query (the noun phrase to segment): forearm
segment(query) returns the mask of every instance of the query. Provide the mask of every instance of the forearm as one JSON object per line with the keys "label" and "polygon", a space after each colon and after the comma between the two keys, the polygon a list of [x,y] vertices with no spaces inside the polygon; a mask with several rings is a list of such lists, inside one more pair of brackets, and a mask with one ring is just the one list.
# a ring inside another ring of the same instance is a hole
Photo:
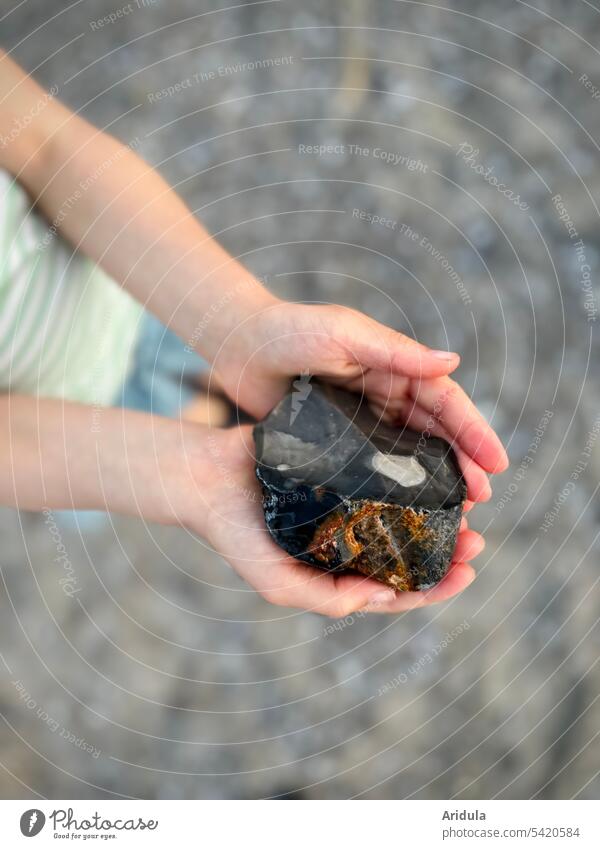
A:
{"label": "forearm", "polygon": [[205,481],[207,491],[215,475],[207,447],[208,429],[132,411],[115,408],[100,409],[58,400],[13,395],[0,396],[0,504],[26,510],[59,509],[73,508],[105,510],[167,524],[191,524],[195,517],[188,514],[197,496],[194,480]]}
{"label": "forearm", "polygon": [[47,94],[4,55],[0,57],[0,124],[6,128],[36,112],[18,138],[0,147],[0,164],[15,173],[59,232],[73,244],[102,265],[107,272],[211,362],[225,336],[251,314],[272,304],[277,300],[212,238],[167,183],[130,148],[79,118],[55,99],[46,99],[41,110],[38,105]]}

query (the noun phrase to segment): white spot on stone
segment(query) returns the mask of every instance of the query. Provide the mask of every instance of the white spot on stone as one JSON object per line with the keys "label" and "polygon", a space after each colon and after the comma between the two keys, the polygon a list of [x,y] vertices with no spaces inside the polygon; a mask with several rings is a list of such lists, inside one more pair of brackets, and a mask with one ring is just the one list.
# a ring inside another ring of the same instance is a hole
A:
{"label": "white spot on stone", "polygon": [[405,487],[417,486],[423,483],[426,478],[426,471],[414,456],[388,455],[378,452],[371,459],[372,466],[375,471],[395,481]]}
{"label": "white spot on stone", "polygon": [[280,471],[286,471],[290,469],[292,467],[288,464],[284,463],[279,463],[281,464],[277,465],[277,470]]}

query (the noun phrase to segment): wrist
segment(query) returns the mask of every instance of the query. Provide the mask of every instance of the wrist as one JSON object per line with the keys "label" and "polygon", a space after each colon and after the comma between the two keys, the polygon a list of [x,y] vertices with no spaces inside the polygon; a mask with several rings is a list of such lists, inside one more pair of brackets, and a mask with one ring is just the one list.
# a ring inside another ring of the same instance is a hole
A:
{"label": "wrist", "polygon": [[188,524],[189,505],[193,497],[192,468],[201,478],[205,472],[204,451],[201,446],[205,438],[206,428],[189,423],[137,412],[116,410],[105,411],[100,423],[95,450],[97,458],[97,474],[91,478],[99,508],[163,524]]}
{"label": "wrist", "polygon": [[108,452],[104,477],[109,477],[113,483],[107,508],[162,524],[181,525],[209,539],[215,511],[222,499],[221,491],[227,486],[227,465],[229,452],[228,431],[195,424],[191,422],[141,415],[142,422],[129,419],[125,432],[126,451]]}
{"label": "wrist", "polygon": [[279,303],[280,299],[271,293],[260,280],[235,261],[233,269],[229,263],[225,267],[214,271],[202,282],[201,286],[196,286],[197,297],[183,306],[188,312],[188,332],[186,336],[187,345],[213,364],[223,353],[237,346],[240,338],[250,332],[258,317]]}

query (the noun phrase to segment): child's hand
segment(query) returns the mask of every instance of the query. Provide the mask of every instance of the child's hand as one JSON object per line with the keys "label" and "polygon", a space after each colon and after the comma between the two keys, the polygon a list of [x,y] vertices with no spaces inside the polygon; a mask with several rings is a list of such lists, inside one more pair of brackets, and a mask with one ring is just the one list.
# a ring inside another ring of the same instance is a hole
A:
{"label": "child's hand", "polygon": [[503,472],[508,464],[507,456],[497,436],[458,384],[447,376],[460,362],[457,354],[432,350],[352,309],[339,306],[310,306],[274,301],[270,306],[248,318],[229,335],[215,359],[215,371],[228,394],[241,407],[259,418],[267,414],[289,388],[291,378],[302,373],[323,377],[333,383],[366,395],[375,411],[389,421],[408,424],[414,429],[443,437],[453,445],[467,483],[469,501],[486,501],[492,494],[486,473]]}
{"label": "child's hand", "polygon": [[320,571],[287,555],[273,542],[265,525],[262,507],[262,496],[254,471],[254,447],[250,426],[224,431],[213,431],[209,439],[209,454],[218,472],[208,482],[204,471],[197,483],[196,514],[188,524],[197,529],[249,584],[271,603],[287,607],[301,608],[338,618],[368,607],[374,612],[395,613],[445,600],[466,588],[476,576],[468,561],[483,549],[483,538],[468,528],[464,519],[450,570],[441,582],[430,590],[418,592],[396,592],[377,581],[358,575],[335,575]]}

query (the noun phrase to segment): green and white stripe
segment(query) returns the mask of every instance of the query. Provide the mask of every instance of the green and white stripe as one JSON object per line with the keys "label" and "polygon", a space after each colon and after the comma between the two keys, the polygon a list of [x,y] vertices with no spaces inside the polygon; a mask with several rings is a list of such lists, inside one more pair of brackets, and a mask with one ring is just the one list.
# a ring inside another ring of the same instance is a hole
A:
{"label": "green and white stripe", "polygon": [[126,375],[136,341],[142,310],[138,304],[94,263],[54,234],[49,237],[49,225],[32,207],[26,192],[8,173],[0,171],[0,390],[54,397],[101,405],[113,403]]}

